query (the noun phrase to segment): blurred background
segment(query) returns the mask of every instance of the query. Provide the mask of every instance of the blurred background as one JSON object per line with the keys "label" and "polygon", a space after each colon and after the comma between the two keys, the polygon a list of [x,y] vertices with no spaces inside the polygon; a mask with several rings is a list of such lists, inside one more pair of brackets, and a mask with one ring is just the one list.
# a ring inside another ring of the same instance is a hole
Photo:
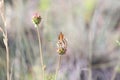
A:
{"label": "blurred background", "polygon": [[[10,54],[10,72],[12,80],[41,80],[41,73],[38,43],[37,34],[31,19],[33,14],[36,12],[40,13],[42,20],[41,24],[39,25],[39,29],[41,37],[42,45],[42,49],[44,57],[44,61],[46,68],[45,70],[46,80],[54,80],[53,77],[55,73],[55,70],[58,57],[58,53],[56,51],[57,47],[56,45],[58,38],[59,32],[63,32],[68,42],[68,46],[66,54],[62,56],[61,66],[58,75],[58,80],[89,80],[89,64],[93,67],[91,68],[92,74],[92,80],[111,80],[116,72],[116,76],[115,80],[120,80],[120,66],[119,62],[120,58],[120,46],[116,42],[116,40],[120,40],[120,0],[5,0],[5,7],[7,26],[8,35],[8,39]],[[5,46],[3,42],[3,35],[0,31],[0,80],[6,80],[6,55]],[[0,15],[0,27],[4,29],[3,21]]]}

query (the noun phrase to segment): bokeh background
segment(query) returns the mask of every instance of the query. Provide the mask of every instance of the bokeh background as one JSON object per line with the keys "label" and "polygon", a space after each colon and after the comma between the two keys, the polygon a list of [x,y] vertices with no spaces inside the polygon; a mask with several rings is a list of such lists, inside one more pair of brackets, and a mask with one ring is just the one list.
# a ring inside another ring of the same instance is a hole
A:
{"label": "bokeh background", "polygon": [[[120,46],[115,42],[120,40],[120,0],[5,0],[5,7],[7,26],[8,35],[8,39],[10,54],[10,73],[13,80],[41,80],[41,73],[38,43],[37,34],[31,19],[33,14],[36,12],[40,13],[42,20],[41,24],[39,26],[40,36],[41,34],[42,48],[44,57],[44,61],[46,68],[45,70],[46,80],[55,80],[52,79],[54,75],[58,57],[58,53],[56,51],[57,47],[56,45],[59,32],[63,32],[68,42],[68,46],[66,54],[62,56],[61,66],[58,75],[58,80],[89,80],[89,63],[91,66],[92,76],[93,80],[111,80],[112,76],[116,73],[116,77],[115,80],[120,80],[120,70],[119,66],[120,56]],[[6,80],[6,57],[5,46],[3,42],[3,36],[1,31],[0,33],[0,80]],[[4,29],[3,21],[0,15],[0,27]]]}

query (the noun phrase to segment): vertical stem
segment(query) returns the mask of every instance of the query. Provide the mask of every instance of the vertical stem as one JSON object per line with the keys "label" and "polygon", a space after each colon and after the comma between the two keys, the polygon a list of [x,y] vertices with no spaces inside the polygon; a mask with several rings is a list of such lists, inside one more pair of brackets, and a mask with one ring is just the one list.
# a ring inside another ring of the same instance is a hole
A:
{"label": "vertical stem", "polygon": [[12,80],[12,76],[13,70],[14,61],[11,65],[11,69],[10,70],[11,74],[10,75],[10,79],[8,80]]}
{"label": "vertical stem", "polygon": [[40,39],[41,41],[40,37],[39,26],[37,25],[36,24],[38,38],[39,42],[40,55],[41,66],[43,67],[41,67],[42,71],[42,76],[43,80],[44,80],[44,65],[43,61],[42,48],[41,42]]}
{"label": "vertical stem", "polygon": [[4,20],[5,32],[3,35],[4,37],[4,42],[6,49],[6,58],[7,70],[7,80],[11,79],[10,78],[10,72],[9,74],[10,68],[10,64],[9,66],[10,61],[9,57],[9,53],[8,40],[7,32],[6,25],[6,20]]}
{"label": "vertical stem", "polygon": [[[10,78],[9,71],[9,61],[10,63],[9,58],[9,52],[7,40],[6,41],[6,51],[7,55],[6,53],[7,65],[7,80],[11,79]],[[7,37],[7,36],[6,35],[6,37]]]}
{"label": "vertical stem", "polygon": [[92,43],[90,43],[90,47],[89,58],[89,65],[88,69],[89,67],[88,72],[89,70],[88,80],[92,80],[92,64],[91,66],[92,60]]}
{"label": "vertical stem", "polygon": [[10,78],[9,72],[10,66],[9,65],[10,61],[9,57],[9,53],[8,40],[7,32],[6,25],[6,20],[3,20],[5,28],[5,33],[3,33],[4,38],[4,42],[6,49],[6,59],[7,71],[7,80],[11,79]]}
{"label": "vertical stem", "polygon": [[88,68],[89,73],[88,80],[92,80],[92,68],[90,64],[89,66],[89,70]]}
{"label": "vertical stem", "polygon": [[58,58],[58,63],[56,69],[55,80],[57,80],[57,75],[60,67],[61,61],[61,55],[59,55]]}
{"label": "vertical stem", "polygon": [[89,36],[89,61],[88,74],[88,80],[92,80],[92,67],[91,62],[92,64],[92,58],[93,48],[93,44],[94,36],[93,38],[94,33],[90,31]]}
{"label": "vertical stem", "polygon": [[3,10],[2,10],[0,14],[1,14],[2,19],[4,23],[5,31],[3,31],[4,41],[5,46],[6,50],[6,62],[7,68],[6,66],[7,70],[5,71],[7,71],[6,76],[7,74],[7,80],[11,79],[10,78],[10,73],[9,72],[10,66],[9,65],[10,61],[9,57],[9,53],[8,40],[7,34],[6,23],[5,15],[5,11],[4,6],[5,8],[4,4],[4,0],[1,1],[2,4],[1,5]]}

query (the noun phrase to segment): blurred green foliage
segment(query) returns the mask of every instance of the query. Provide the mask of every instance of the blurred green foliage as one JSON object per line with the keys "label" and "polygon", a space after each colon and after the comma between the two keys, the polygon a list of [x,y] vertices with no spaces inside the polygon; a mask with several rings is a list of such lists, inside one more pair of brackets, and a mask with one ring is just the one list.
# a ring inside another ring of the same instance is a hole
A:
{"label": "blurred green foliage", "polygon": [[83,14],[84,14],[85,19],[87,22],[90,21],[90,20],[92,16],[92,14],[94,10],[96,3],[97,0],[85,0],[84,3],[84,10],[85,10]]}
{"label": "blurred green foliage", "polygon": [[120,41],[116,40],[116,42],[120,47]]}
{"label": "blurred green foliage", "polygon": [[46,11],[50,6],[50,0],[40,0],[39,4],[40,2],[39,7],[39,9],[42,11]]}

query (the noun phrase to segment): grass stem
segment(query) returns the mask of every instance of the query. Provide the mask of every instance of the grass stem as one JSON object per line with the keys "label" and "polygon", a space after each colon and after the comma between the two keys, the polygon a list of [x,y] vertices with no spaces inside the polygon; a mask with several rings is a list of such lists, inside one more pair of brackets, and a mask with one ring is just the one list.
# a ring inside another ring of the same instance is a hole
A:
{"label": "grass stem", "polygon": [[59,55],[58,58],[58,63],[56,69],[55,80],[57,80],[57,77],[59,70],[61,62],[61,55]]}
{"label": "grass stem", "polygon": [[39,44],[40,56],[41,65],[42,67],[41,66],[42,72],[42,76],[43,80],[44,80],[44,64],[43,59],[42,48],[40,35],[39,28],[38,24],[37,26],[36,24],[38,38]]}

